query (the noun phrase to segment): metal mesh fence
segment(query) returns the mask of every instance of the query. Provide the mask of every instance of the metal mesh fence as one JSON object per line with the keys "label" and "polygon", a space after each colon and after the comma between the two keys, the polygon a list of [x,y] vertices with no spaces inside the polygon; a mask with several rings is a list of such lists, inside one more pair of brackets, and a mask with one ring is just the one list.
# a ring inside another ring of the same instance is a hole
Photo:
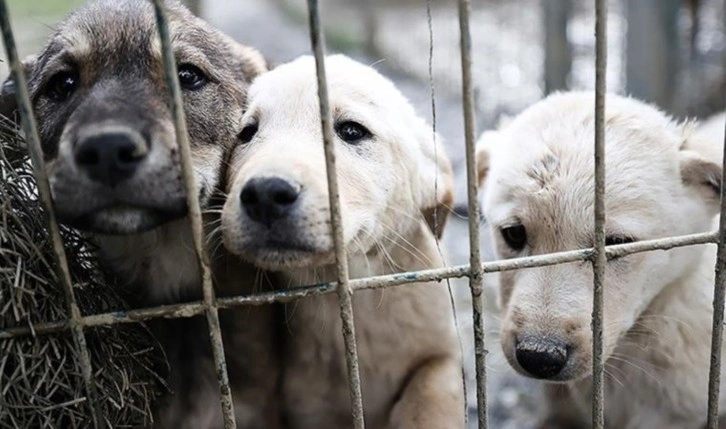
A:
{"label": "metal mesh fence", "polygon": [[[102,427],[92,380],[93,373],[83,330],[95,326],[140,322],[156,318],[182,318],[204,314],[207,318],[222,401],[225,429],[232,429],[236,426],[218,314],[219,309],[268,304],[332,293],[338,293],[349,380],[349,389],[355,429],[365,428],[352,305],[352,297],[356,291],[460,277],[469,277],[473,308],[477,387],[478,423],[480,428],[487,428],[486,372],[486,349],[482,297],[482,278],[484,274],[582,261],[591,261],[594,272],[592,328],[593,332],[593,373],[592,428],[604,428],[603,397],[603,289],[604,267],[608,260],[636,253],[711,243],[718,243],[710,372],[707,429],[717,429],[726,267],[726,187],[722,187],[719,231],[658,239],[605,247],[605,220],[604,197],[605,170],[604,159],[604,129],[606,44],[606,0],[596,0],[596,37],[595,158],[595,247],[585,249],[482,263],[480,259],[476,170],[474,153],[475,139],[474,101],[471,69],[470,0],[459,0],[460,35],[469,213],[470,263],[466,265],[356,279],[349,279],[346,253],[343,239],[332,124],[328,98],[324,59],[325,49],[317,0],[307,0],[311,45],[316,61],[318,89],[338,277],[338,281],[287,290],[216,299],[208,259],[204,249],[201,211],[194,192],[186,192],[195,249],[202,271],[203,301],[82,316],[76,303],[57,221],[54,214],[48,178],[44,170],[42,152],[26,81],[17,53],[5,0],[0,0],[0,26],[17,93],[19,111],[38,185],[39,199],[45,211],[70,315],[70,319],[0,330],[0,340],[17,337],[71,331],[78,349],[87,395],[87,403],[96,429]],[[163,0],[153,0],[161,41],[164,69],[170,93],[184,180],[187,189],[196,189],[179,85]]]}

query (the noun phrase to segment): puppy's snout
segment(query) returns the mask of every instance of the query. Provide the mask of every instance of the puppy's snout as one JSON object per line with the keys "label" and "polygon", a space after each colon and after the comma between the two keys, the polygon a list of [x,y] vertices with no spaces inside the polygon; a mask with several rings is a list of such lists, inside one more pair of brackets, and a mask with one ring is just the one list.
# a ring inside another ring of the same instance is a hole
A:
{"label": "puppy's snout", "polygon": [[546,338],[531,338],[518,339],[516,345],[516,360],[522,368],[533,377],[543,379],[548,379],[557,376],[566,366],[568,359],[569,349],[567,345],[557,340]]}
{"label": "puppy's snout", "polygon": [[240,199],[243,207],[248,216],[254,221],[269,226],[275,221],[286,217],[297,202],[300,191],[299,186],[295,186],[288,181],[278,178],[256,178],[248,181],[244,186],[240,195]]}
{"label": "puppy's snout", "polygon": [[112,132],[102,132],[87,136],[79,140],[75,148],[74,157],[78,168],[83,171],[93,180],[101,184],[113,187],[132,176],[146,156],[148,151],[144,141],[139,137],[126,132],[114,131]]}

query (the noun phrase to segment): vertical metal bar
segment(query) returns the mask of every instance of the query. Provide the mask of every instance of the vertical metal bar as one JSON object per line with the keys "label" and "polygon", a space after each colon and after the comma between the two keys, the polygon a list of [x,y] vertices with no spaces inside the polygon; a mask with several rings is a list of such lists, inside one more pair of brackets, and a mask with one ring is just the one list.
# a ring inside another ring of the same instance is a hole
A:
{"label": "vertical metal bar", "polygon": [[463,93],[463,103],[465,134],[467,179],[469,223],[470,259],[470,286],[473,308],[473,323],[475,343],[475,357],[477,388],[478,428],[485,429],[488,425],[487,400],[486,389],[486,355],[485,330],[483,314],[482,291],[483,293],[482,280],[483,273],[481,263],[480,248],[479,211],[476,169],[475,144],[475,115],[472,76],[471,40],[470,27],[470,15],[471,7],[470,0],[459,0],[458,4],[460,32],[460,41]]}
{"label": "vertical metal bar", "polygon": [[172,100],[172,112],[179,151],[183,177],[187,196],[187,202],[195,249],[202,273],[203,300],[208,323],[214,359],[220,390],[224,425],[225,429],[234,429],[236,424],[220,326],[216,297],[214,292],[208,257],[204,248],[204,236],[200,205],[196,191],[197,187],[193,168],[181,93],[177,73],[176,62],[171,42],[167,18],[163,4],[164,0],[153,0],[156,16],[158,30],[160,35],[165,76]]}
{"label": "vertical metal bar", "polygon": [[600,429],[604,428],[603,382],[603,288],[607,258],[605,247],[605,232],[604,228],[606,216],[605,209],[605,132],[604,125],[606,81],[607,47],[607,5],[606,0],[595,0],[596,20],[595,28],[596,46],[595,132],[594,152],[595,172],[595,211],[594,215],[595,225],[594,229],[595,237],[593,260],[594,281],[593,296],[592,328],[593,342],[593,366],[592,428]]}
{"label": "vertical metal bar", "polygon": [[[721,208],[719,224],[719,237],[715,275],[715,286],[713,304],[714,309],[712,331],[711,357],[710,362],[708,398],[708,408],[707,429],[719,429],[719,403],[722,341],[723,337],[724,311],[724,302],[726,291],[726,188],[726,168],[722,171],[721,202]],[[726,132],[725,130],[724,152],[722,165],[726,166]]]}
{"label": "vertical metal bar", "polygon": [[329,105],[327,82],[325,67],[324,38],[321,28],[318,0],[308,0],[309,25],[311,44],[315,58],[323,140],[325,152],[326,166],[332,227],[334,236],[336,261],[338,276],[338,293],[343,334],[346,351],[346,358],[351,402],[354,425],[355,429],[361,429],[365,427],[364,421],[360,378],[353,312],[352,299],[353,292],[349,283],[349,276],[339,197],[332,118]]}
{"label": "vertical metal bar", "polygon": [[7,5],[5,0],[0,0],[0,26],[8,60],[10,64],[12,78],[15,85],[17,103],[22,122],[22,126],[30,155],[37,184],[40,201],[43,207],[57,267],[57,275],[65,294],[69,311],[69,326],[76,345],[86,392],[89,409],[94,428],[100,428],[102,422],[97,401],[97,394],[93,378],[92,366],[84,334],[81,314],[74,293],[67,259],[58,223],[55,214],[50,187],[43,160],[43,155],[23,67],[19,59],[12,29],[10,25]]}

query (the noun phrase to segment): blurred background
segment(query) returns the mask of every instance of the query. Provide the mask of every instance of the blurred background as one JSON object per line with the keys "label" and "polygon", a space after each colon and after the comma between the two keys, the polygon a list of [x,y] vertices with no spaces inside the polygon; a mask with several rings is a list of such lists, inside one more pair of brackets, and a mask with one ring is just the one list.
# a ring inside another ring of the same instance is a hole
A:
{"label": "blurred background", "polygon": [[[458,208],[466,205],[458,18],[456,0],[320,0],[329,51],[346,53],[374,66],[391,78],[430,122],[434,121],[455,166]],[[703,118],[726,107],[726,0],[615,0],[609,2],[608,29],[608,90],[653,102],[674,116]],[[472,0],[472,35],[478,131],[494,127],[502,116],[512,115],[557,89],[594,89],[594,9],[592,1],[559,0]],[[274,63],[283,63],[309,51],[305,0],[187,0],[193,11],[242,43],[256,47]],[[487,308],[490,426],[498,429],[531,428],[538,409],[538,385],[514,374],[501,354],[498,342],[495,278],[488,277],[485,304]],[[36,52],[54,26],[67,13],[84,2],[80,0],[8,0],[21,56]],[[466,360],[465,372],[470,400],[470,423],[475,420],[473,352],[469,293],[466,280],[451,281]],[[448,226],[443,240],[451,265],[468,264],[468,236],[465,211],[460,209]],[[493,259],[486,228],[482,229],[483,258]],[[0,76],[7,76],[6,62],[0,63]]]}

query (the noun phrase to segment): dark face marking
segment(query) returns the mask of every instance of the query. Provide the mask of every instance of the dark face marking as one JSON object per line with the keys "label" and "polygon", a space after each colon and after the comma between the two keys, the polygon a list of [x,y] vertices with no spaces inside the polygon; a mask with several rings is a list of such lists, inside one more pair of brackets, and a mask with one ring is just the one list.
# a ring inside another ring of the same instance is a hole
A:
{"label": "dark face marking", "polygon": [[[167,87],[164,78],[154,12],[150,2],[142,0],[98,0],[80,9],[59,25],[40,54],[26,63],[30,90],[57,211],[61,221],[95,232],[127,234],[152,228],[186,213],[186,199],[178,159],[178,152]],[[203,205],[217,184],[224,152],[238,137],[248,83],[267,66],[256,51],[237,44],[192,15],[176,2],[168,1],[167,6],[173,45],[177,62],[194,164]],[[12,82],[3,85],[2,112],[9,111],[7,94],[13,90]],[[90,174],[90,170],[123,170],[123,174]],[[79,156],[79,147],[86,147],[90,137],[95,138],[93,147]],[[98,180],[108,176],[114,180]]]}

